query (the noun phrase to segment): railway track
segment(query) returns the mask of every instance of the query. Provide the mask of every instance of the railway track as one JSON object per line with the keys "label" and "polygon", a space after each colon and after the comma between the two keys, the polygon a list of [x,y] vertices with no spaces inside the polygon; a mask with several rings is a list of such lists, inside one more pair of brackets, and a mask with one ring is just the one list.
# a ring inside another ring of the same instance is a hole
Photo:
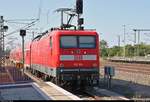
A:
{"label": "railway track", "polygon": [[95,100],[130,100],[126,98],[125,97],[113,92],[109,91],[105,89],[101,89],[98,87],[86,87],[84,91],[86,93],[90,95],[91,95],[91,97]]}
{"label": "railway track", "polygon": [[130,82],[136,83],[140,85],[144,85],[149,86],[150,84],[150,65],[148,64],[141,64],[129,63],[115,62],[105,61],[101,61],[101,67],[100,65],[101,71],[100,73],[103,77],[104,73],[104,66],[113,66],[115,67],[115,71],[116,73],[114,78],[116,79],[123,80]]}
{"label": "railway track", "polygon": [[100,67],[103,68],[105,67],[103,66],[114,66],[116,70],[125,71],[126,72],[139,73],[143,74],[150,75],[150,65],[144,64],[138,64],[128,63],[116,62],[104,61],[102,62]]}
{"label": "railway track", "polygon": [[144,68],[145,70],[149,70],[150,66],[150,63],[149,65],[145,64],[140,64],[126,63],[118,62],[114,62],[105,61],[105,62],[101,64],[103,65],[104,64],[108,64],[109,65],[113,63],[114,65],[121,66],[131,67],[136,68],[132,66],[137,66],[139,67],[135,67],[139,69]]}

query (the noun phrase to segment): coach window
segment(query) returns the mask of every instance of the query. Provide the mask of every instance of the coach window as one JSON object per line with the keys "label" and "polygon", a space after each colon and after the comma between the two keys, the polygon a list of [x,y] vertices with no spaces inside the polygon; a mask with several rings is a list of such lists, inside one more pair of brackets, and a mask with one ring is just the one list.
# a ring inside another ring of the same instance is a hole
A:
{"label": "coach window", "polygon": [[52,49],[52,38],[50,36],[50,46]]}

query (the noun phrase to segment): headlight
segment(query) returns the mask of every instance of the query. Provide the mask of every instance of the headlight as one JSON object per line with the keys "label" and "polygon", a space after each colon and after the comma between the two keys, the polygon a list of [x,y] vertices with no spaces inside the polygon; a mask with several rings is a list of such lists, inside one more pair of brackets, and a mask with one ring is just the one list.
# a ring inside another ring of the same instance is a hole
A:
{"label": "headlight", "polygon": [[60,63],[60,67],[64,67],[64,64],[62,63]]}

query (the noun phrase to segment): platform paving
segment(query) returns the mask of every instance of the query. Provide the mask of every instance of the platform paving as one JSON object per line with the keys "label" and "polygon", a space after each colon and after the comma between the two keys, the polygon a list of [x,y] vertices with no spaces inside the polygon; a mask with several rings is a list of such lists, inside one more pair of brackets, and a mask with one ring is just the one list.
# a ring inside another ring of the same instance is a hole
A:
{"label": "platform paving", "polygon": [[1,101],[5,100],[3,101],[8,100],[48,100],[37,90],[36,89],[36,88],[31,85],[33,84],[16,84],[12,85],[1,85],[0,88],[0,99]]}

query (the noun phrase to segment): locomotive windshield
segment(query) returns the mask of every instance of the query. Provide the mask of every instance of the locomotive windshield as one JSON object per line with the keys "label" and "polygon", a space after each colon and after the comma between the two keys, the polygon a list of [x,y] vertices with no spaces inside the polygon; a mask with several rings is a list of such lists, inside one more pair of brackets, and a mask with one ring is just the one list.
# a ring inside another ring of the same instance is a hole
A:
{"label": "locomotive windshield", "polygon": [[77,48],[77,36],[61,36],[61,48]]}
{"label": "locomotive windshield", "polygon": [[95,48],[96,46],[96,42],[95,38],[96,40],[95,36],[61,36],[60,39],[60,47],[63,48]]}

